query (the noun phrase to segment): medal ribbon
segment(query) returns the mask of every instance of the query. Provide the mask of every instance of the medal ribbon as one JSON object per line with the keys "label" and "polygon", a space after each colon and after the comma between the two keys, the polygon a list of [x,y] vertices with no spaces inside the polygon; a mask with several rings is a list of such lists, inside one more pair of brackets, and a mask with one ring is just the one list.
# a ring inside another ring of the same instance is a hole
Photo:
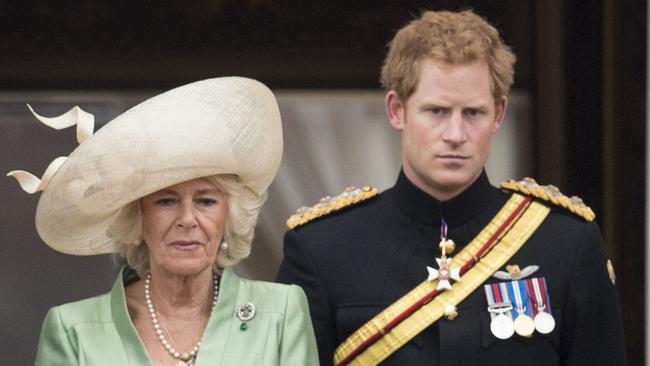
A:
{"label": "medal ribbon", "polygon": [[495,297],[493,293],[492,288],[490,284],[486,284],[488,285],[484,285],[484,289],[488,303],[488,306],[494,305],[496,302]]}
{"label": "medal ribbon", "polygon": [[446,240],[448,231],[448,226],[445,219],[443,218],[441,218],[441,230],[440,237],[441,241]]}
{"label": "medal ribbon", "polygon": [[[507,306],[511,306],[511,302],[510,302],[506,290],[506,295],[504,298],[503,294],[502,289],[498,283],[484,285],[484,289],[488,303],[488,309],[494,309],[494,311],[488,310],[490,315],[491,319],[494,319],[497,315],[502,314],[512,319],[511,310],[504,310]],[[503,311],[499,311],[500,308]]]}
{"label": "medal ribbon", "polygon": [[544,311],[552,315],[551,309],[546,282],[544,277],[541,278],[533,278],[525,280],[528,290],[534,297],[534,303],[533,310],[535,315],[541,311]]}
{"label": "medal ribbon", "polygon": [[531,306],[529,306],[529,300],[526,291],[525,283],[522,281],[513,280],[508,283],[507,286],[512,299],[514,299],[515,308],[516,312],[513,312],[513,317],[515,318],[522,314],[526,314],[532,318],[534,315],[532,311]]}
{"label": "medal ribbon", "polygon": [[[496,284],[495,284],[502,297],[502,301],[506,303],[513,304],[512,297],[509,292],[508,289],[507,284],[503,282],[500,283]],[[507,314],[511,319],[515,319],[515,314],[514,316],[515,311],[511,311]],[[514,310],[514,306],[513,305],[513,310]]]}

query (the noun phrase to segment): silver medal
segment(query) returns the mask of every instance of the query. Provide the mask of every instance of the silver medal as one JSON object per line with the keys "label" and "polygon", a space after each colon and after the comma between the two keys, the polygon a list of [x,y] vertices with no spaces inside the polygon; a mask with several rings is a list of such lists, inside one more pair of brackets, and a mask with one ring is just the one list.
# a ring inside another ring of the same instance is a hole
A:
{"label": "silver medal", "polygon": [[535,328],[539,333],[546,334],[552,332],[555,326],[555,321],[552,315],[545,311],[541,311],[535,316],[534,321]]}
{"label": "silver medal", "polygon": [[534,333],[535,327],[535,323],[532,318],[527,315],[523,313],[519,313],[514,322],[514,330],[518,335],[526,337],[530,337]]}
{"label": "silver medal", "polygon": [[513,335],[515,330],[513,322],[509,317],[502,313],[498,313],[492,320],[490,324],[490,329],[494,336],[500,339],[504,340],[509,338]]}

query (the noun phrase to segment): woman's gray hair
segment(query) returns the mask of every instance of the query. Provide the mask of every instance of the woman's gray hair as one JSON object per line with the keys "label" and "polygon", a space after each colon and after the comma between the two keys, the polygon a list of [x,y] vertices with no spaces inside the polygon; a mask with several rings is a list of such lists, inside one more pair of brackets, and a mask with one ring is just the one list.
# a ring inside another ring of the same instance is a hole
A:
{"label": "woman's gray hair", "polygon": [[[245,258],[250,254],[255,228],[260,210],[267,197],[266,191],[259,196],[243,185],[240,178],[235,175],[222,174],[203,178],[221,190],[227,196],[228,211],[223,238],[228,244],[227,248],[220,247],[214,265],[215,270],[233,265]],[[123,208],[117,215],[108,233],[119,249],[118,256],[126,260],[129,266],[136,270],[142,278],[149,270],[149,251],[142,238],[142,212],[140,206],[140,200],[136,200]]]}

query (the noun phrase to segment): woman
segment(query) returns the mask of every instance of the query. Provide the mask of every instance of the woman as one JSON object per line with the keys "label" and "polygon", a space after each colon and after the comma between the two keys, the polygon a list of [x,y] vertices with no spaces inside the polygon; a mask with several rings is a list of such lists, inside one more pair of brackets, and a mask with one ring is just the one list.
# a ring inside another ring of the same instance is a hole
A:
{"label": "woman", "polygon": [[305,295],[299,287],[244,280],[237,277],[229,267],[248,255],[259,210],[266,197],[266,191],[277,171],[282,153],[282,132],[278,107],[270,90],[258,82],[246,78],[232,77],[206,80],[183,86],[147,100],[121,115],[92,135],[93,117],[76,107],[65,115],[53,118],[36,117],[49,126],[60,128],[76,124],[79,145],[68,158],[58,158],[49,166],[41,181],[25,171],[10,172],[30,194],[42,190],[36,214],[36,227],[43,241],[58,251],[79,256],[114,252],[128,261],[108,294],[52,308],[44,321],[35,362],[39,365],[317,365],[316,347]]}

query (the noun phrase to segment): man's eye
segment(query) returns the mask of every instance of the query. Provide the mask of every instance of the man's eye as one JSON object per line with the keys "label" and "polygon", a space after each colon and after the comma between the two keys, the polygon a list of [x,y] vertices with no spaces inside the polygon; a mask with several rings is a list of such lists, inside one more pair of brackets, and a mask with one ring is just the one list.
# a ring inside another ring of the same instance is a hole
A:
{"label": "man's eye", "polygon": [[480,115],[481,111],[478,109],[467,109],[465,112],[465,114],[469,117],[476,117]]}
{"label": "man's eye", "polygon": [[444,113],[444,109],[443,108],[435,107],[431,109],[432,114],[434,114],[438,115]]}

